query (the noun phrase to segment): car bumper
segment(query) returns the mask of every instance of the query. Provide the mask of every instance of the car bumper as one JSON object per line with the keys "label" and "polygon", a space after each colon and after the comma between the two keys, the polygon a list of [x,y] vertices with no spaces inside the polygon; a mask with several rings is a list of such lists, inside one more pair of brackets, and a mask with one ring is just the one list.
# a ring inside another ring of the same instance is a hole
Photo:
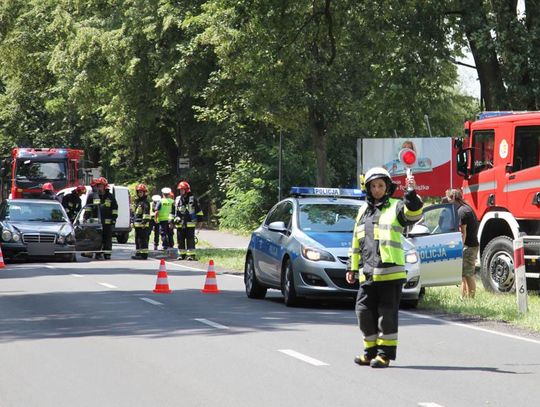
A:
{"label": "car bumper", "polygon": [[53,245],[52,252],[50,251],[46,254],[36,254],[36,252],[29,249],[27,244],[23,243],[11,243],[2,243],[2,251],[3,257],[10,258],[24,257],[33,256],[38,257],[55,256],[61,254],[67,254],[72,253],[76,251],[75,245],[63,244],[65,245],[55,244]]}
{"label": "car bumper", "polygon": [[[340,297],[355,297],[359,287],[359,283],[350,284],[345,280],[346,269],[345,265],[341,262],[309,261],[300,257],[293,263],[293,269],[295,272],[295,286],[297,294],[301,296],[317,296]],[[402,293],[402,299],[407,300],[415,300],[419,298],[421,289],[419,263],[409,264],[406,265],[407,275],[407,281],[404,285]]]}

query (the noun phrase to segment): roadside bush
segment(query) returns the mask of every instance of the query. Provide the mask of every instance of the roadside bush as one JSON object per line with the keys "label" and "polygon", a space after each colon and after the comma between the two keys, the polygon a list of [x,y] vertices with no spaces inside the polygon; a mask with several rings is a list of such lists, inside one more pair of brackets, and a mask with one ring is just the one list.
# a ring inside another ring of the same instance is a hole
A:
{"label": "roadside bush", "polygon": [[[272,190],[275,189],[275,182],[267,181],[270,169],[259,163],[241,160],[229,174],[224,185],[226,197],[219,212],[220,223],[220,227],[224,229],[243,231],[250,231],[258,227],[264,216],[275,200],[275,194],[272,194]],[[273,202],[268,198],[272,196]]]}

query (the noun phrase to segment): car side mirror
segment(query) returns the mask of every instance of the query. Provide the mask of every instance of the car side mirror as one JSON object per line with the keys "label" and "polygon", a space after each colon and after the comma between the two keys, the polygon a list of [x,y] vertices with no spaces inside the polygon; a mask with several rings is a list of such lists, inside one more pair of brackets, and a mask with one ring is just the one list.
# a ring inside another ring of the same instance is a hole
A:
{"label": "car side mirror", "polygon": [[283,221],[276,221],[274,222],[273,222],[268,225],[268,229],[271,231],[281,233],[286,233],[287,229]]}

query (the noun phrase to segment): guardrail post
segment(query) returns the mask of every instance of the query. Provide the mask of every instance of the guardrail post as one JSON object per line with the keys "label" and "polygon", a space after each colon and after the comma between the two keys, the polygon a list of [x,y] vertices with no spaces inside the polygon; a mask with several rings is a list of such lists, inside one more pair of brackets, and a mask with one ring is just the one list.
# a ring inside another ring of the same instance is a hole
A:
{"label": "guardrail post", "polygon": [[514,255],[514,264],[515,282],[517,301],[518,308],[518,312],[522,313],[526,313],[528,310],[528,298],[526,281],[525,270],[525,259],[524,252],[523,237],[519,237],[513,241]]}

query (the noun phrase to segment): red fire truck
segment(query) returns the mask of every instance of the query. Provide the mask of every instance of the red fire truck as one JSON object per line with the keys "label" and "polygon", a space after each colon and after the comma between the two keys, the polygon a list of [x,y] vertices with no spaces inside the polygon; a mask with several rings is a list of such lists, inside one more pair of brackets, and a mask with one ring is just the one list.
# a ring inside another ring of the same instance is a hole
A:
{"label": "red fire truck", "polygon": [[456,140],[458,174],[464,177],[463,186],[464,198],[475,212],[480,222],[478,235],[480,244],[481,276],[484,287],[490,291],[501,292],[509,292],[515,290],[515,282],[513,260],[513,240],[520,236],[524,237],[526,273],[529,288],[538,290],[540,279],[540,268],[538,263],[540,251],[540,112],[485,112],[474,122],[467,121],[464,126],[465,140]]}
{"label": "red fire truck", "polygon": [[39,197],[42,191],[42,185],[47,182],[51,182],[56,192],[67,187],[83,184],[84,173],[82,169],[82,163],[84,154],[83,150],[60,148],[14,148],[11,153],[11,157],[4,159],[1,166],[2,186],[1,195],[3,199],[10,197],[14,199],[19,198],[26,198]]}

